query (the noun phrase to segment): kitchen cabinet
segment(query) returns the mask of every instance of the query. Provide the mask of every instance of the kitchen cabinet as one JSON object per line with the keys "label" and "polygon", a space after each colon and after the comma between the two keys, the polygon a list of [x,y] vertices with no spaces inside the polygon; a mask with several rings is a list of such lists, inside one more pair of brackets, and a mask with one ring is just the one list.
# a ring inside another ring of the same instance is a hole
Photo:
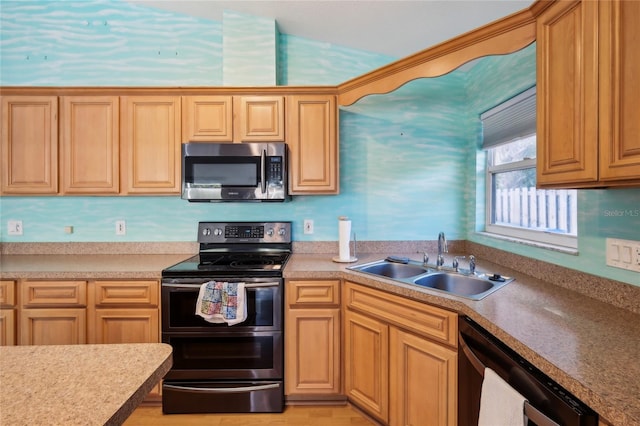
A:
{"label": "kitchen cabinet", "polygon": [[153,194],[176,195],[180,193],[181,147],[181,109],[180,96],[121,96],[121,138],[122,148],[120,160],[121,164],[121,193],[131,195]]}
{"label": "kitchen cabinet", "polygon": [[227,142],[231,143],[254,142],[285,141],[285,96],[203,95],[195,96],[182,96],[183,111],[182,116],[182,142]]}
{"label": "kitchen cabinet", "polygon": [[290,280],[286,282],[285,345],[285,394],[288,400],[299,399],[311,400],[344,399],[341,395],[342,389],[341,382],[340,343],[341,337],[340,328],[340,280]]}
{"label": "kitchen cabinet", "polygon": [[640,122],[637,118],[640,100],[636,94],[640,91],[640,84],[635,77],[640,71],[640,59],[637,54],[637,41],[640,36],[640,28],[636,23],[640,17],[640,3],[626,0],[613,0],[604,2],[578,1],[553,3],[537,17],[538,141],[537,166],[537,180],[540,187],[572,188],[640,185]]}
{"label": "kitchen cabinet", "polygon": [[336,103],[336,97],[332,95],[291,95],[287,101],[288,121],[287,140],[289,148],[290,167],[289,176],[289,194],[339,194],[338,119],[338,111]]}
{"label": "kitchen cabinet", "polygon": [[281,142],[285,141],[285,103],[284,96],[270,96],[263,95],[259,96],[234,96],[234,120],[235,132],[238,136],[233,139],[237,142],[272,142],[277,141]]}
{"label": "kitchen cabinet", "polygon": [[[159,284],[157,280],[102,280],[88,282],[88,310],[87,314],[88,332],[87,343],[94,344],[149,343],[160,343]],[[146,397],[146,401],[151,402],[160,400],[161,384],[157,384]]]}
{"label": "kitchen cabinet", "polygon": [[15,326],[16,312],[15,281],[11,280],[0,280],[0,346],[12,346],[16,344]]}
{"label": "kitchen cabinet", "polygon": [[457,425],[457,315],[446,310],[346,281],[343,296],[345,312],[345,391],[350,401],[384,423],[392,425],[416,424],[435,425]]}
{"label": "kitchen cabinet", "polygon": [[20,282],[19,345],[46,345],[79,344],[86,343],[86,306],[87,302],[86,281],[31,281],[27,280]]}
{"label": "kitchen cabinet", "polygon": [[39,195],[49,195],[58,193],[58,96],[2,96],[1,106],[2,110],[2,126],[1,145],[2,161],[1,184],[1,194],[6,195],[16,194]]}
{"label": "kitchen cabinet", "polygon": [[108,281],[89,281],[88,343],[155,343],[160,341],[159,310],[159,283],[155,280],[140,280]]}
{"label": "kitchen cabinet", "polygon": [[345,392],[350,401],[358,406],[370,415],[377,418],[385,423],[389,422],[389,329],[388,325],[378,320],[347,309],[345,315],[344,348]]}
{"label": "kitchen cabinet", "polygon": [[65,194],[119,194],[119,98],[115,96],[61,96],[60,127],[60,139],[61,151],[60,166],[62,182],[60,193]]}
{"label": "kitchen cabinet", "polygon": [[202,95],[182,96],[182,142],[233,142],[233,96]]}

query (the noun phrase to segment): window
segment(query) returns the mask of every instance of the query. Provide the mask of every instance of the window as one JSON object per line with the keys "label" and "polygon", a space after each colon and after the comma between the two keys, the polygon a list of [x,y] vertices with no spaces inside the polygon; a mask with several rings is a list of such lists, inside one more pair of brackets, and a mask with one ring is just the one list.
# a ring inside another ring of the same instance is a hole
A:
{"label": "window", "polygon": [[577,248],[577,190],[550,190],[536,189],[536,145],[535,122],[535,87],[482,114],[481,119],[483,123],[483,147],[487,152],[487,165],[486,216],[485,229],[489,233],[547,245],[560,246],[573,249]]}

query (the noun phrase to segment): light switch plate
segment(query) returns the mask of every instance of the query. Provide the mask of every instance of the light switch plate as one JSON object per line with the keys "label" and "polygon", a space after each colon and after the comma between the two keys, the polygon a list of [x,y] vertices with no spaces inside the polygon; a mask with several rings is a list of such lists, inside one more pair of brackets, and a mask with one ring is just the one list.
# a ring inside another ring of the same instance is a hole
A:
{"label": "light switch plate", "polygon": [[10,235],[23,235],[23,228],[22,221],[20,220],[8,220],[7,225],[7,234]]}
{"label": "light switch plate", "polygon": [[606,264],[614,267],[640,272],[640,241],[624,240],[620,239],[608,238],[606,240]]}

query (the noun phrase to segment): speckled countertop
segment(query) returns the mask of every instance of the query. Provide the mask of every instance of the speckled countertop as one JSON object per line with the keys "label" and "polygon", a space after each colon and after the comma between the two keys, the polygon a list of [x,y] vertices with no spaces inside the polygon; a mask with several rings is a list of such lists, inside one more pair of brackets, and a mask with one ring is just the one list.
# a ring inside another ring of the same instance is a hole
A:
{"label": "speckled countertop", "polygon": [[[337,242],[321,243],[294,243],[294,253],[284,270],[285,278],[312,279],[346,279],[392,293],[398,294],[468,315],[594,409],[611,424],[623,426],[640,425],[640,299],[640,287],[601,278],[471,243],[449,242],[450,253],[475,253],[479,270],[511,276],[517,279],[481,301],[473,301],[348,270],[354,264],[340,264],[330,261],[337,251]],[[43,255],[39,244],[36,252],[3,248],[0,271],[1,279],[73,279],[126,278],[159,279],[163,269],[189,257],[198,250],[195,243],[178,244],[169,243],[165,249],[180,251],[172,252],[153,246],[109,246],[108,253],[100,246],[94,254],[94,245],[51,246]],[[427,243],[421,241],[408,244],[379,242],[359,243],[358,264],[381,259],[391,254],[417,259]],[[144,255],[150,251],[158,254]]]}
{"label": "speckled countertop", "polygon": [[35,346],[0,347],[0,424],[16,426],[61,425],[121,425],[171,367],[171,346],[160,343],[143,344]]}
{"label": "speckled countertop", "polygon": [[[290,279],[331,278],[345,279],[392,293],[401,295],[455,311],[469,316],[579,398],[612,424],[621,426],[640,425],[640,315],[636,313],[530,276],[509,268],[479,259],[478,270],[516,277],[514,281],[480,301],[473,301],[353,271],[345,269],[350,266],[383,259],[385,254],[359,254],[359,260],[352,264],[339,264],[331,261],[331,254],[299,254],[292,256],[285,269],[285,277]],[[631,292],[636,304],[640,301],[635,290],[623,287],[623,292]],[[407,254],[391,253],[417,259],[416,251]]]}

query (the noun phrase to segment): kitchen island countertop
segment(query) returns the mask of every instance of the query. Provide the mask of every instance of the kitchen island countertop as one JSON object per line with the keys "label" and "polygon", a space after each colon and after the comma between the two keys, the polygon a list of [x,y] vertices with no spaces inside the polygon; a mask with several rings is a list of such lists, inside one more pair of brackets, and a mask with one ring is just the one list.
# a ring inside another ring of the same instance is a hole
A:
{"label": "kitchen island countertop", "polygon": [[19,426],[58,425],[118,425],[123,423],[170,368],[172,363],[172,350],[170,346],[162,343],[142,344],[18,346],[0,347],[0,424]]}

